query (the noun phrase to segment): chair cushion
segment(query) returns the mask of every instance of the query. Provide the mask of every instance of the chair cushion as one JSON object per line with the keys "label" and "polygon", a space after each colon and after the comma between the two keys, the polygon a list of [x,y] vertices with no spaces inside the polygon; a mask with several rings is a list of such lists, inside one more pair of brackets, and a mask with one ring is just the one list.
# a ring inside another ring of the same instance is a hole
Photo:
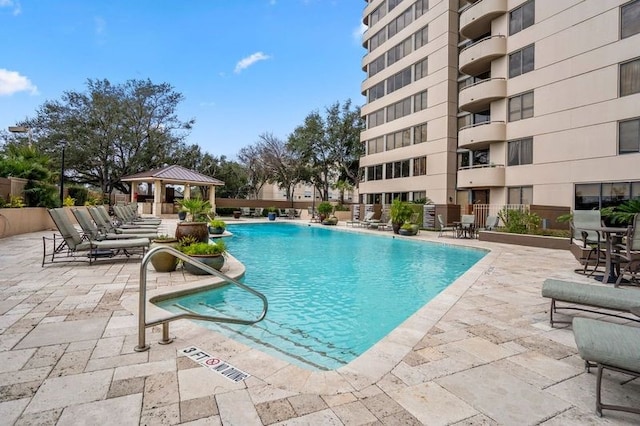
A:
{"label": "chair cushion", "polygon": [[640,373],[640,328],[628,326],[586,318],[573,318],[573,329],[576,342],[580,355],[583,359]]}
{"label": "chair cushion", "polygon": [[612,286],[596,285],[551,279],[547,279],[543,284],[542,291],[542,296],[562,301],[617,310],[626,311],[628,312],[630,308],[640,306],[640,290],[629,288],[616,288]]}

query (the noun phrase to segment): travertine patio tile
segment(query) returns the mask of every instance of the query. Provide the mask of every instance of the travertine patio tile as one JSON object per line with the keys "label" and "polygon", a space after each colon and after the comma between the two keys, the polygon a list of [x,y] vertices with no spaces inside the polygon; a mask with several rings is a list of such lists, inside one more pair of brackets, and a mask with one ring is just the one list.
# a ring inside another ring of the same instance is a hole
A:
{"label": "travertine patio tile", "polygon": [[479,414],[469,418],[453,424],[453,426],[498,426],[497,422],[490,418],[481,414]]}
{"label": "travertine patio tile", "polygon": [[159,373],[148,377],[145,379],[143,409],[145,410],[177,403],[180,399],[178,388],[178,381],[176,376],[176,372],[167,372],[163,373]]}
{"label": "travertine patio tile", "polygon": [[263,424],[271,424],[288,420],[296,416],[296,413],[288,399],[280,399],[257,404],[254,406]]}
{"label": "travertine patio tile", "polygon": [[14,426],[26,426],[39,425],[54,426],[57,422],[62,413],[63,410],[61,408],[34,413],[24,413],[17,421]]}
{"label": "travertine patio tile", "polygon": [[112,376],[112,371],[106,370],[56,378],[47,379],[38,390],[25,412],[30,413],[65,407],[71,405],[105,399]]}
{"label": "travertine patio tile", "polygon": [[554,381],[557,382],[576,376],[582,373],[582,369],[578,369],[562,361],[558,361],[554,359],[538,353],[536,352],[531,351],[508,358],[509,361],[520,365]]}
{"label": "travertine patio tile", "polygon": [[252,386],[248,387],[249,394],[254,404],[258,404],[261,403],[275,400],[285,398],[292,396],[297,395],[297,393],[278,388],[278,387],[263,384]]}
{"label": "travertine patio tile", "polygon": [[365,425],[376,421],[377,419],[361,401],[355,401],[354,402],[332,407],[333,412],[336,414],[345,425]]}
{"label": "travertine patio tile", "polygon": [[343,393],[345,394],[329,395],[323,395],[321,396],[328,406],[332,407],[349,403],[358,400],[352,393]]}
{"label": "travertine patio tile", "polygon": [[140,425],[169,425],[178,424],[180,420],[180,408],[178,402],[173,404],[142,410],[140,418]]}
{"label": "travertine patio tile", "polygon": [[67,321],[59,323],[40,324],[21,341],[16,348],[29,348],[64,343],[74,342],[100,338],[105,328],[107,322],[107,318],[90,319],[74,321]]}
{"label": "travertine patio tile", "polygon": [[446,353],[452,348],[464,350],[473,356],[483,361],[488,362],[500,359],[513,355],[514,353],[504,347],[500,346],[478,337],[471,338],[462,340],[438,347],[437,349]]}
{"label": "travertine patio tile", "polygon": [[181,423],[207,418],[218,414],[218,410],[213,396],[207,396],[205,397],[182,401],[180,403],[180,419]]}
{"label": "travertine patio tile", "polygon": [[[391,393],[390,396],[406,410],[423,424],[434,425],[446,425],[476,415],[477,411],[471,406],[434,382],[429,382],[418,385],[409,387],[407,389]],[[447,410],[442,408],[447,406]]]}
{"label": "travertine patio tile", "polygon": [[0,374],[0,384],[12,384],[28,382],[35,381],[39,380],[42,381],[46,378],[51,370],[51,367],[42,367],[30,369],[26,369],[1,373]]}
{"label": "travertine patio tile", "polygon": [[57,426],[76,425],[80,424],[89,425],[95,425],[107,423],[120,426],[124,426],[129,425],[134,426],[139,424],[140,412],[140,408],[142,400],[142,393],[120,397],[70,406],[65,409],[59,419]]}
{"label": "travertine patio tile", "polygon": [[[570,408],[570,404],[532,386],[502,371],[491,365],[484,365],[446,377],[440,378],[436,382],[474,407],[502,424],[535,424],[550,417]],[[515,405],[519,406],[518,410],[512,409]],[[528,401],[523,405],[518,401]]]}
{"label": "travertine patio tile", "polygon": [[133,378],[119,380],[115,380],[111,382],[111,385],[106,398],[115,398],[127,395],[135,394],[139,393],[142,394],[144,390],[145,382],[145,377],[137,377]]}
{"label": "travertine patio tile", "polygon": [[342,426],[343,424],[333,411],[327,409],[292,419],[282,422],[273,424],[279,426],[305,426],[312,425],[335,426]]}
{"label": "travertine patio tile", "polygon": [[124,342],[124,337],[120,336],[116,337],[111,337],[107,338],[99,339],[91,356],[92,359],[112,357],[119,355],[121,352],[122,346]]}
{"label": "travertine patio tile", "polygon": [[259,416],[255,408],[247,391],[245,390],[236,390],[225,393],[216,395],[216,400],[222,424],[254,425],[258,425],[262,424]]}
{"label": "travertine patio tile", "polygon": [[288,398],[288,400],[298,416],[305,415],[314,412],[324,410],[328,407],[325,401],[318,395],[306,394],[293,396]]}
{"label": "travertine patio tile", "polygon": [[136,352],[115,356],[107,358],[90,359],[87,364],[86,371],[92,371],[116,368],[131,365],[136,365],[144,363],[148,360],[148,353],[144,352]]}
{"label": "travertine patio tile", "polygon": [[385,393],[382,393],[377,395],[363,399],[362,402],[373,415],[380,419],[391,416],[393,414],[399,413],[404,411],[404,408]]}
{"label": "travertine patio tile", "polygon": [[232,390],[243,389],[245,386],[243,382],[233,382],[220,374],[202,366],[198,366],[200,368],[181,370],[177,372],[180,391],[180,400],[186,400],[198,398],[211,394],[211,390],[213,387],[225,390]]}
{"label": "travertine patio tile", "polygon": [[37,349],[29,349],[25,350],[6,352],[0,352],[0,372],[16,371],[21,369],[31,358],[35,353]]}
{"label": "travertine patio tile", "polygon": [[25,407],[29,404],[30,398],[23,398],[4,402],[0,402],[0,418],[3,424],[10,425],[17,421]]}

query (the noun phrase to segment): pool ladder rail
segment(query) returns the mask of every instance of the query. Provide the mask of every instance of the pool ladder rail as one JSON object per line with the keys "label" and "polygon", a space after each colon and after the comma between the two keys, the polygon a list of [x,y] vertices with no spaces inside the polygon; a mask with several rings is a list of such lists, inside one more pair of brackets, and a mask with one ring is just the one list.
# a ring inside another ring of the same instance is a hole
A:
{"label": "pool ladder rail", "polygon": [[[268,303],[267,299],[263,294],[207,265],[195,260],[174,248],[166,246],[159,246],[153,248],[146,253],[141,262],[140,269],[139,292],[138,345],[133,349],[139,353],[147,350],[151,347],[146,344],[146,337],[145,332],[147,327],[151,327],[162,324],[162,340],[159,341],[160,344],[168,344],[174,340],[169,337],[169,323],[176,320],[183,319],[203,320],[212,322],[229,323],[245,325],[250,325],[261,321],[265,318],[268,308]],[[263,308],[261,314],[255,319],[245,319],[204,315],[188,312],[176,314],[170,314],[152,321],[146,322],[146,302],[147,266],[151,257],[160,252],[170,253],[184,262],[189,263],[207,272],[256,296],[262,300]]]}

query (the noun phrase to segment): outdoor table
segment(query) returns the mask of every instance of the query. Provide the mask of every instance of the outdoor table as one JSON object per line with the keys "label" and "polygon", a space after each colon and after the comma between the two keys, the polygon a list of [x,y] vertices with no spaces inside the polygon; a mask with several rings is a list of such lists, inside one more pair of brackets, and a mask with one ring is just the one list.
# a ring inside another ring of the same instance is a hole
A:
{"label": "outdoor table", "polygon": [[595,279],[602,279],[602,283],[615,283],[617,278],[616,272],[613,263],[613,253],[615,249],[614,240],[618,239],[628,232],[626,227],[594,227],[592,228],[580,228],[581,230],[592,231],[596,231],[600,233],[604,236],[606,245],[605,248],[605,271],[602,278],[598,277]]}
{"label": "outdoor table", "polygon": [[459,221],[454,221],[452,223],[456,231],[456,238],[473,238],[474,234],[474,225],[470,224],[468,225],[470,226],[465,226]]}

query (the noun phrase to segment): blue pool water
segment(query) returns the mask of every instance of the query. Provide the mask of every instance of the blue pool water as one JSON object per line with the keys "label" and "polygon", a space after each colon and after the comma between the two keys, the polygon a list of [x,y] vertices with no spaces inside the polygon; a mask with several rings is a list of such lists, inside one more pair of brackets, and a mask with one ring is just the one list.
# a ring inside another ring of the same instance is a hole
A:
{"label": "blue pool water", "polygon": [[[247,267],[244,283],[267,295],[269,308],[265,321],[249,326],[208,323],[203,324],[226,335],[308,369],[319,370],[335,369],[351,361],[372,346],[448,286],[485,255],[486,251],[388,237],[336,231],[331,229],[283,223],[229,225],[234,236],[225,240],[229,252]],[[160,302],[161,307],[177,313],[183,308],[207,314],[239,316],[245,318],[256,318],[262,307],[260,300],[232,285]]]}

